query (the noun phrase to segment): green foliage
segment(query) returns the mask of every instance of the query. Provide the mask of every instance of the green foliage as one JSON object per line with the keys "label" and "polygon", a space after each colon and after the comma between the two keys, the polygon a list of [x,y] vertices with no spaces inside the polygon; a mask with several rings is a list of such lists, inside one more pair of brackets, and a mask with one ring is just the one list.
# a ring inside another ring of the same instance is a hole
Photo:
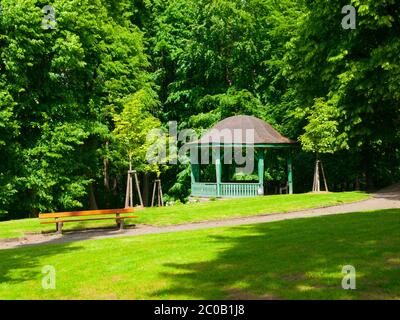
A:
{"label": "green foliage", "polygon": [[18,146],[16,143],[8,143],[12,139],[19,135],[19,129],[18,122],[15,120],[13,111],[15,105],[11,96],[7,91],[3,89],[2,83],[0,81],[0,214],[5,213],[4,208],[11,202],[17,191],[15,184],[16,182],[12,170],[13,165],[12,161],[16,154],[16,150]]}
{"label": "green foliage", "polygon": [[125,159],[130,161],[135,169],[142,171],[150,171],[159,172],[159,168],[157,163],[149,164],[146,157],[148,151],[151,146],[158,142],[159,138],[157,135],[151,136],[151,131],[156,128],[160,128],[161,124],[159,120],[152,116],[149,111],[158,105],[157,97],[153,91],[139,90],[129,98],[125,104],[121,113],[114,115],[115,128],[113,134],[122,147],[123,151],[127,156]]}
{"label": "green foliage", "polygon": [[[333,189],[353,189],[355,184],[363,188],[388,184],[400,180],[400,57],[399,0],[351,0],[357,11],[357,24],[355,30],[344,30],[341,25],[343,7],[349,1],[257,0],[56,0],[52,2],[56,12],[56,30],[41,29],[43,2],[36,0],[2,0],[0,14],[0,212],[13,212],[17,215],[89,206],[88,190],[92,191],[100,206],[120,206],[124,191],[125,175],[130,153],[137,170],[161,173],[167,197],[184,201],[189,194],[190,182],[187,165],[177,165],[164,170],[146,161],[145,151],[150,144],[143,138],[155,128],[161,128],[163,133],[169,120],[178,121],[178,129],[192,128],[200,134],[221,119],[238,114],[254,115],[267,121],[287,137],[302,141],[304,151],[296,152],[294,162],[295,191],[308,191],[312,170],[311,151],[321,153]],[[278,179],[285,174],[280,159],[273,168],[265,167],[270,181]],[[165,143],[163,138],[157,140],[155,145]],[[173,138],[164,134],[167,143]]]}
{"label": "green foliage", "polygon": [[239,173],[235,173],[233,176],[233,181],[258,181],[258,175],[256,174],[249,174]]}
{"label": "green foliage", "polygon": [[182,170],[178,172],[174,178],[174,182],[170,188],[168,190],[167,198],[173,200],[177,200],[186,202],[190,194],[189,193],[188,186],[190,186],[190,180],[191,182],[190,173],[190,167],[189,165],[183,166],[182,164],[183,169],[178,168]]}
{"label": "green foliage", "polygon": [[314,105],[310,108],[299,111],[307,113],[307,125],[304,127],[305,133],[299,137],[305,151],[309,151],[317,153],[333,153],[342,149],[348,148],[346,141],[347,137],[345,133],[340,133],[338,126],[338,119],[340,112],[336,107],[329,104],[322,99],[316,99]]}
{"label": "green foliage", "polygon": [[[339,22],[343,16],[340,13],[340,8],[347,2],[312,2],[307,5],[308,16],[302,23],[298,37],[291,41],[294,49],[288,58],[291,66],[292,82],[296,90],[296,95],[302,105],[310,105],[313,99],[323,97],[332,114],[332,120],[336,121],[338,145],[348,146],[351,154],[362,153],[365,158],[358,165],[358,176],[365,175],[370,185],[374,182],[380,185],[380,179],[375,179],[378,168],[382,165],[392,172],[392,178],[399,177],[399,161],[384,161],[383,157],[392,158],[400,148],[398,137],[399,127],[399,75],[398,68],[400,64],[398,49],[400,44],[399,29],[400,18],[397,11],[398,1],[383,1],[352,1],[358,12],[356,30],[343,30]],[[328,120],[328,126],[333,124]],[[377,162],[381,163],[378,167]]]}
{"label": "green foliage", "polygon": [[110,131],[113,125],[112,111],[119,112],[125,98],[145,86],[151,86],[146,70],[148,63],[144,50],[142,34],[136,26],[131,23],[128,17],[115,19],[102,1],[57,0],[52,3],[56,12],[57,25],[55,30],[45,30],[41,29],[42,3],[34,0],[20,1],[4,0],[0,26],[0,148],[5,150],[6,157],[0,161],[1,185],[0,198],[1,210],[23,213],[65,209],[87,206],[86,189],[98,178],[104,143],[111,140]]}
{"label": "green foliage", "polygon": [[187,116],[211,112],[220,104],[223,111],[222,117],[243,112],[248,114],[261,113],[262,103],[258,99],[272,83],[267,65],[272,57],[271,46],[271,21],[277,22],[276,15],[281,16],[287,3],[279,4],[275,2],[254,0],[244,2],[239,0],[231,1],[226,0],[212,1],[173,0],[167,2],[164,6],[156,5],[155,24],[148,27],[153,35],[152,40],[156,49],[152,52],[157,70],[161,98],[164,103],[163,111],[169,119],[186,121]]}

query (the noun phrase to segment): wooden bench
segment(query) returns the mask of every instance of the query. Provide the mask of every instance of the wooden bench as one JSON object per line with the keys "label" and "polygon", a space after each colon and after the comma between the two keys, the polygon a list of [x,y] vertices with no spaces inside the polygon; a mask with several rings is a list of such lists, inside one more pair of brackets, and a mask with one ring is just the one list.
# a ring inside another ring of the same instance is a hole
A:
{"label": "wooden bench", "polygon": [[[39,220],[41,224],[56,224],[56,232],[61,234],[62,232],[63,223],[71,222],[75,222],[97,220],[116,220],[117,226],[122,230],[124,226],[124,219],[133,218],[137,218],[137,216],[127,216],[123,214],[133,213],[135,208],[126,208],[124,209],[112,209],[98,210],[76,211],[70,212],[48,213],[43,213],[39,214]],[[86,217],[83,219],[76,219],[76,217]]]}

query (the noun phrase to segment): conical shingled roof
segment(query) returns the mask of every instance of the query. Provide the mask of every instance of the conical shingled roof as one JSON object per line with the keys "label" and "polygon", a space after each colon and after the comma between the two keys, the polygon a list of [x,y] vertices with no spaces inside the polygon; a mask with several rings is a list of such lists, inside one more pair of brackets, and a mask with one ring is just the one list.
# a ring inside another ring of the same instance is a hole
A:
{"label": "conical shingled roof", "polygon": [[[238,116],[234,116],[224,119],[216,124],[213,128],[206,132],[199,140],[193,143],[204,144],[254,144],[293,144],[297,142],[285,137],[275,130],[271,125],[260,119],[253,116],[240,115]],[[254,131],[254,141],[252,137]]]}

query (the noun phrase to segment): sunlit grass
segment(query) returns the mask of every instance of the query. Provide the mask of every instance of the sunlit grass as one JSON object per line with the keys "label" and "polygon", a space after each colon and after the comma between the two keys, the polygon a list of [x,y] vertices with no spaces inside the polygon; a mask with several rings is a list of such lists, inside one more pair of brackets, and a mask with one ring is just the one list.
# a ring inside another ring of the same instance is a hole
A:
{"label": "sunlit grass", "polygon": [[[140,218],[127,220],[127,224],[148,224],[161,226],[203,221],[210,220],[218,220],[230,218],[251,216],[274,213],[284,212],[329,206],[352,202],[370,198],[368,194],[360,192],[343,192],[341,193],[311,194],[280,195],[272,196],[223,200],[158,208],[147,208],[139,211],[135,214]],[[10,238],[21,237],[28,232],[55,231],[55,225],[40,225],[38,219],[22,219],[12,221],[0,222],[0,238]],[[66,223],[62,230],[68,230],[97,227],[115,227],[115,221],[111,220],[104,221],[95,221],[74,223]]]}
{"label": "sunlit grass", "polygon": [[[254,225],[122,238],[94,240],[64,244],[34,246],[0,251],[0,299],[222,299],[226,298],[239,299],[400,299],[399,255],[400,241],[400,210],[394,209],[363,213],[358,213],[284,221]],[[353,265],[356,269],[356,290],[342,290],[341,283],[343,276],[341,268],[345,265]],[[54,266],[56,271],[56,290],[44,290],[41,285],[43,275],[41,271],[44,265]]]}

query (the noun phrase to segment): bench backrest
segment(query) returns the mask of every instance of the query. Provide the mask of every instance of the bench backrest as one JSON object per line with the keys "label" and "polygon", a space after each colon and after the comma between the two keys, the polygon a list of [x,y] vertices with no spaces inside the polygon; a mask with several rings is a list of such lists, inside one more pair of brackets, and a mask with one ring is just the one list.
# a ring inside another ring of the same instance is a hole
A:
{"label": "bench backrest", "polygon": [[70,212],[48,213],[40,213],[39,215],[39,219],[55,218],[68,217],[89,216],[101,215],[112,214],[119,214],[130,213],[134,212],[134,208],[126,208],[122,209],[113,209],[97,210],[75,211]]}

